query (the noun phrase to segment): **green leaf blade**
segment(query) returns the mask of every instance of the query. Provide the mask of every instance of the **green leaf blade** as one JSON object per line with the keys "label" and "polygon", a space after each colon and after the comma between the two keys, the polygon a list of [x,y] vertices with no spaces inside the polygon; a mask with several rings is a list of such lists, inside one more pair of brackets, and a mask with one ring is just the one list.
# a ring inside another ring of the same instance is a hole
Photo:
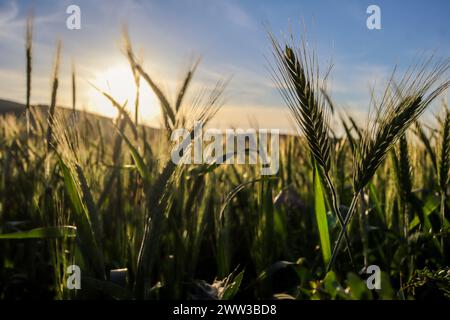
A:
{"label": "green leaf blade", "polygon": [[325,200],[323,192],[323,188],[320,180],[320,176],[317,167],[315,167],[314,190],[314,204],[316,220],[318,227],[321,245],[322,253],[325,265],[327,265],[331,258],[331,247],[329,235],[329,231],[327,218],[327,214],[325,204]]}

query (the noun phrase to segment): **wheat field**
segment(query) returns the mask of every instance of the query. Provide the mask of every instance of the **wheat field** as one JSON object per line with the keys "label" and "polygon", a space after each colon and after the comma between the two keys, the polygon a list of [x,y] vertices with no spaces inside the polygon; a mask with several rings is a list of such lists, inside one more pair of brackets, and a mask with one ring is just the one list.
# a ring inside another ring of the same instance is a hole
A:
{"label": "wheat field", "polygon": [[[171,133],[180,126],[191,128],[194,120],[211,121],[223,105],[223,94],[229,80],[220,80],[193,102],[185,98],[200,65],[194,63],[185,75],[174,99],[166,95],[135,53],[125,30],[123,50],[135,77],[137,91],[141,80],[148,84],[160,103],[163,128],[153,129],[140,124],[121,101],[115,101],[114,92],[100,92],[119,112],[115,119],[99,118],[84,112],[57,107],[61,43],[56,49],[50,105],[44,108],[31,105],[33,70],[33,25],[27,24],[26,51],[26,111],[19,115],[3,114],[0,123],[0,299],[218,299],[435,299],[450,298],[449,221],[450,111],[442,96],[449,86],[449,59],[427,59],[416,63],[404,74],[394,74],[384,87],[382,96],[373,100],[367,123],[359,123],[334,102],[326,88],[326,79],[321,76],[315,53],[297,40],[284,42],[269,34],[273,57],[268,68],[300,134],[281,136],[279,148],[280,168],[276,175],[263,177],[255,166],[206,164],[177,166],[170,159]],[[381,288],[373,291],[366,286],[367,267],[377,265],[381,271]],[[82,273],[80,290],[71,290],[67,285],[70,264],[79,266]],[[442,105],[432,124],[424,123],[420,117],[433,102]],[[72,102],[76,102],[76,70],[72,70]],[[343,130],[340,134],[330,125],[332,117],[340,122]],[[137,114],[140,106],[137,99],[128,103]]]}

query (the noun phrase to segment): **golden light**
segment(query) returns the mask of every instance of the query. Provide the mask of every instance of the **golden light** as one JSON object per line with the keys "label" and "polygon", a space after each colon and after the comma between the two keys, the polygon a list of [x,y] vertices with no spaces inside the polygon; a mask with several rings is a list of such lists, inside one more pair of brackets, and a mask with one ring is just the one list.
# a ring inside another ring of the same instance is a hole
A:
{"label": "golden light", "polygon": [[[126,109],[130,112],[130,117],[134,120],[135,108],[136,87],[133,75],[129,66],[124,64],[112,67],[97,74],[92,82],[95,86],[111,95],[117,101],[122,104],[127,101]],[[151,90],[145,82],[141,78],[140,92],[139,123],[156,124],[160,113],[158,101]],[[105,116],[112,117],[117,117],[117,111],[108,100],[95,88],[90,88],[88,95],[89,103],[92,111]]]}

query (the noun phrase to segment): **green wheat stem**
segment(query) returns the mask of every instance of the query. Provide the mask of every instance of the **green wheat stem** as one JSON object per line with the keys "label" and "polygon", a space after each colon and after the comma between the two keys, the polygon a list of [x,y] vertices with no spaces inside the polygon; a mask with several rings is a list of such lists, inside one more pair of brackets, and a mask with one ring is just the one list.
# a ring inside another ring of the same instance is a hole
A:
{"label": "green wheat stem", "polygon": [[330,261],[327,267],[327,272],[330,271],[335,262],[335,260],[339,252],[341,244],[345,234],[347,226],[349,223],[355,211],[356,206],[358,201],[359,193],[359,191],[354,193],[349,209],[345,218],[344,221],[342,228],[335,243]]}
{"label": "green wheat stem", "polygon": [[[328,173],[325,173],[325,178],[327,182],[328,186],[331,191],[332,203],[332,209],[334,212],[335,216],[337,216],[341,226],[342,228],[344,225],[344,220],[340,212],[337,196],[337,194],[334,188]],[[354,268],[354,264],[352,255],[351,250],[350,242],[348,237],[348,233],[345,229],[344,236],[346,242],[346,246],[349,257],[350,262],[353,268]]]}

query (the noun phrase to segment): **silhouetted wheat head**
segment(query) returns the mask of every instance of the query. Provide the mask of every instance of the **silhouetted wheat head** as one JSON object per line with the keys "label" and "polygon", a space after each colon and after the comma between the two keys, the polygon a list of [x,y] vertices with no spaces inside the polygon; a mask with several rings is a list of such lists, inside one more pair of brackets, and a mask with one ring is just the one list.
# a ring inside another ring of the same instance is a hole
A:
{"label": "silhouetted wheat head", "polygon": [[439,168],[438,170],[439,184],[442,193],[445,193],[449,183],[450,154],[450,111],[447,104],[445,104],[446,109],[445,109],[441,125],[441,134],[438,152],[439,160]]}
{"label": "silhouetted wheat head", "polygon": [[394,81],[395,71],[387,86],[379,105],[375,105],[375,118],[364,132],[355,154],[355,166],[353,182],[354,188],[354,196],[347,215],[345,219],[343,228],[340,233],[336,242],[328,269],[332,267],[337,255],[347,227],[354,214],[359,194],[371,179],[389,151],[408,128],[440,94],[446,90],[450,84],[447,74],[450,67],[450,59],[434,62],[432,57],[422,63],[418,63],[409,68],[398,84]]}
{"label": "silhouetted wheat head", "polygon": [[[337,193],[330,176],[331,162],[330,152],[331,148],[329,117],[329,108],[334,108],[326,89],[326,81],[331,68],[329,68],[321,80],[319,72],[318,59],[314,51],[309,51],[304,39],[301,46],[297,48],[291,35],[292,44],[285,43],[283,47],[270,32],[269,35],[273,48],[275,66],[271,69],[273,79],[288,107],[294,120],[303,133],[316,163],[322,168],[324,178],[331,194],[333,211],[342,226],[345,222],[340,212]],[[352,259],[348,237],[345,235],[350,261]]]}
{"label": "silhouetted wheat head", "polygon": [[448,78],[443,79],[450,66],[448,59],[434,64],[431,58],[421,64],[417,64],[410,68],[397,85],[394,80],[395,72],[391,77],[381,101],[378,105],[375,105],[376,116],[362,137],[358,150],[355,154],[356,158],[356,162],[354,176],[354,188],[355,192],[360,191],[371,179],[389,151],[399,138],[404,134],[406,130],[423,112],[428,107],[432,101],[448,88],[450,82]]}
{"label": "silhouetted wheat head", "polygon": [[26,29],[26,40],[25,44],[26,54],[26,121],[27,139],[30,131],[30,110],[31,88],[32,64],[32,49],[33,27],[33,18],[31,15],[27,18]]}
{"label": "silhouetted wheat head", "polygon": [[306,44],[303,40],[301,48],[286,43],[283,47],[270,33],[273,49],[273,54],[275,58],[275,67],[272,67],[272,76],[295,121],[304,134],[314,158],[327,173],[330,169],[330,149],[328,117],[329,113],[326,104],[326,96],[322,95],[326,87],[326,76],[321,81],[320,78],[317,57],[314,53],[310,53],[306,48]]}

